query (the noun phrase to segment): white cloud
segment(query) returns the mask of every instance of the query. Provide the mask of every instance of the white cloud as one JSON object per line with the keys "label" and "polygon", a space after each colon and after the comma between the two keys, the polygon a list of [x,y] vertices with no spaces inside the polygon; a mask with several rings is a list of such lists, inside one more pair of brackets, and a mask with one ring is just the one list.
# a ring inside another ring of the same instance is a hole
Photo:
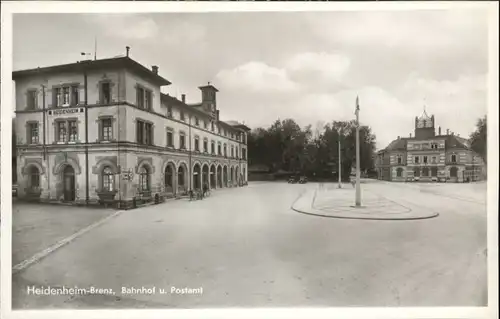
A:
{"label": "white cloud", "polygon": [[[186,22],[182,22],[172,26],[172,27],[165,31],[165,36],[164,34],[163,39],[166,44],[173,45],[183,44],[184,45],[189,44],[193,44],[202,45],[205,38],[206,32],[206,28],[199,24],[195,24]],[[198,47],[194,47],[194,49],[199,49],[199,46]]]}
{"label": "white cloud", "polygon": [[293,56],[286,62],[286,68],[292,78],[299,78],[304,77],[308,80],[312,80],[315,82],[340,82],[349,69],[350,63],[349,58],[343,55],[323,52],[315,53],[317,52],[307,52],[305,53],[300,53]]}
{"label": "white cloud", "polygon": [[289,79],[286,70],[270,66],[262,62],[258,62],[252,61],[229,70],[223,70],[218,73],[216,77],[221,86],[227,90],[236,89],[236,90],[245,89],[254,92],[285,92],[297,89],[297,85]]}
{"label": "white cloud", "polygon": [[101,25],[105,35],[107,36],[135,40],[140,40],[151,39],[157,37],[160,31],[160,29],[156,22],[151,18],[136,15],[122,14],[108,14],[106,15],[93,15],[88,17],[89,21]]}

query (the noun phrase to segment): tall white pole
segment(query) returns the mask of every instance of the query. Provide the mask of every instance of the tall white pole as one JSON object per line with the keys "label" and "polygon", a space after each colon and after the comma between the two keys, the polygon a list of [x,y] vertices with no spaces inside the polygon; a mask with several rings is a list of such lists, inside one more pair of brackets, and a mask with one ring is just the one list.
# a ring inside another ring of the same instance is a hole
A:
{"label": "tall white pole", "polygon": [[356,194],[355,203],[356,207],[360,207],[361,205],[361,199],[360,178],[360,150],[359,129],[359,102],[357,97],[356,104]]}
{"label": "tall white pole", "polygon": [[338,188],[342,188],[341,183],[341,148],[340,135],[339,133],[338,142],[338,154],[339,158],[338,171]]}

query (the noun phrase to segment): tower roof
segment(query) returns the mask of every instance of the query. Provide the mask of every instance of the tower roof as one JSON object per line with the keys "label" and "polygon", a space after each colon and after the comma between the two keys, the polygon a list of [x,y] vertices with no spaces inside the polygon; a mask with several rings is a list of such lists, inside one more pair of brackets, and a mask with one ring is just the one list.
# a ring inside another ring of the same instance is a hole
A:
{"label": "tower roof", "polygon": [[216,92],[219,92],[217,88],[215,88],[209,81],[207,85],[198,87],[201,90],[210,89]]}
{"label": "tower roof", "polygon": [[427,120],[432,118],[427,114],[426,110],[426,106],[424,104],[424,108],[422,114],[421,113],[420,117],[417,118],[420,120]]}

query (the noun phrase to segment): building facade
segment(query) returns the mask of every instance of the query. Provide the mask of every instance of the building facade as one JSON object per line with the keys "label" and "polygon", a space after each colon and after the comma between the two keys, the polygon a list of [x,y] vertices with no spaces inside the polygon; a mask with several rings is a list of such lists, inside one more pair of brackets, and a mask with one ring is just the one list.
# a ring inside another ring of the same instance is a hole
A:
{"label": "building facade", "polygon": [[245,185],[247,181],[247,156],[246,135],[250,128],[236,122],[220,120],[216,97],[217,89],[211,84],[199,88],[202,96],[201,103],[188,106],[183,95],[181,100],[162,93],[160,87],[172,84],[158,74],[158,67],[147,68],[129,58],[127,49],[127,57],[79,62],[71,64],[12,72],[16,90],[16,128],[18,197],[39,200],[87,204],[100,203],[113,203],[122,208],[132,207],[139,201],[161,200],[186,194],[190,190],[200,190],[205,183],[212,189]]}
{"label": "building facade", "polygon": [[415,118],[415,137],[399,137],[382,150],[377,153],[376,162],[376,168],[378,175],[378,179],[399,182],[460,182],[477,181],[485,178],[485,165],[483,159],[471,149],[469,141],[448,131],[443,135],[439,126],[437,136],[435,132],[435,120],[433,115],[429,117],[425,111],[421,116]]}

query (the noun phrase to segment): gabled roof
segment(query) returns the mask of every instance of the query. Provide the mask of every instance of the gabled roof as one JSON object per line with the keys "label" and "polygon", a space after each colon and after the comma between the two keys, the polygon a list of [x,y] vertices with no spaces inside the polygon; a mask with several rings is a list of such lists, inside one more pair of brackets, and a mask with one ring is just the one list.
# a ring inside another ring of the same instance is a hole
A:
{"label": "gabled roof", "polygon": [[385,151],[400,150],[405,150],[407,145],[407,140],[410,138],[400,138],[395,140],[394,140],[384,149]]}
{"label": "gabled roof", "polygon": [[163,86],[170,85],[171,82],[155,73],[151,70],[147,68],[130,58],[125,56],[126,57],[119,57],[96,60],[89,60],[79,61],[75,63],[66,64],[37,68],[14,71],[11,76],[13,80],[19,79],[30,76],[45,74],[49,74],[65,72],[82,72],[85,70],[92,70],[106,68],[126,68],[136,72],[137,73],[150,80],[154,83]]}

